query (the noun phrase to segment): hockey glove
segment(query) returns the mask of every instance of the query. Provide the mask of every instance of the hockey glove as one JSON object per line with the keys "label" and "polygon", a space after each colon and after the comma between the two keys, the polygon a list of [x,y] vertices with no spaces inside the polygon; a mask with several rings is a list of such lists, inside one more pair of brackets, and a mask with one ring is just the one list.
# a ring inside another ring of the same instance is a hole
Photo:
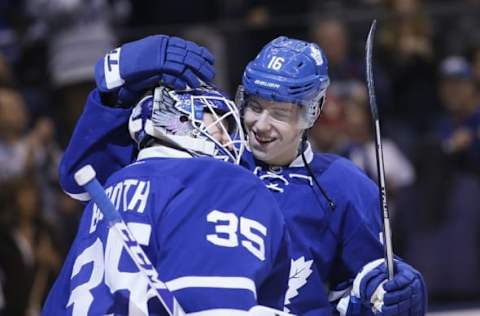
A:
{"label": "hockey glove", "polygon": [[397,260],[395,262],[395,272],[393,280],[389,281],[387,269],[383,259],[379,259],[366,265],[354,280],[352,292],[350,298],[347,315],[363,315],[362,310],[370,310],[376,315],[382,315],[389,316],[393,315],[412,316],[423,316],[426,312],[427,298],[426,287],[421,274],[408,264]]}
{"label": "hockey glove", "polygon": [[135,41],[127,43],[122,46],[111,51],[98,61],[95,67],[95,78],[97,86],[101,93],[109,96],[109,99],[120,104],[131,106],[146,89],[151,88],[160,82],[175,89],[184,89],[187,85],[192,88],[199,87],[202,81],[210,83],[214,77],[215,73],[213,66],[214,58],[207,49],[189,41],[176,37],[171,37],[163,35],[154,35]]}

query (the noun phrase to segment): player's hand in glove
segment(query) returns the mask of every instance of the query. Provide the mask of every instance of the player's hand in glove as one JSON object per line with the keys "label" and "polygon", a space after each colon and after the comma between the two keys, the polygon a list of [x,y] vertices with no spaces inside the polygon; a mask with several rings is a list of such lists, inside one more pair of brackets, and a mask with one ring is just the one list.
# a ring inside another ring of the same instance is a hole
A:
{"label": "player's hand in glove", "polygon": [[189,41],[176,37],[171,37],[163,35],[154,35],[135,41],[127,43],[122,46],[111,51],[98,61],[95,67],[95,78],[97,87],[103,96],[107,96],[111,103],[116,103],[123,106],[131,106],[145,90],[156,85],[160,82],[175,89],[184,89],[187,85],[192,88],[200,86],[201,82],[211,83],[215,73],[213,66],[214,57],[207,49]]}
{"label": "player's hand in glove", "polygon": [[423,279],[420,273],[411,266],[401,261],[395,260],[394,276],[393,280],[389,281],[386,265],[384,259],[379,259],[366,265],[357,276],[354,281],[349,303],[347,315],[365,315],[361,310],[370,311],[377,315],[391,316],[391,315],[414,316],[423,316],[426,312],[427,298],[426,287]]}

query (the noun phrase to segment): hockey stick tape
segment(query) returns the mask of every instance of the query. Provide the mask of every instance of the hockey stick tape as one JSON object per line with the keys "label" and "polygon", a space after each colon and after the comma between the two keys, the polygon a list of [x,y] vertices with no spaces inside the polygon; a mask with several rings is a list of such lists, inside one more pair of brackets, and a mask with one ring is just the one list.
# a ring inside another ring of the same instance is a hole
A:
{"label": "hockey stick tape", "polygon": [[91,165],[86,165],[77,171],[74,175],[75,180],[79,186],[83,186],[85,185],[95,178],[96,174],[95,171]]}

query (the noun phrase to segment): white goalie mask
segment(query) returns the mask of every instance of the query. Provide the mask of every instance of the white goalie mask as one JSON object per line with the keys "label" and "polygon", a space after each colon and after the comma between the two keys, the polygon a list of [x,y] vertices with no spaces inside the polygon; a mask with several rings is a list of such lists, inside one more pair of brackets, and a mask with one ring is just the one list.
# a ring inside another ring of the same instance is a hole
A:
{"label": "white goalie mask", "polygon": [[154,89],[153,93],[142,98],[133,109],[129,121],[129,131],[132,138],[138,145],[139,149],[149,146],[157,140],[195,155],[206,155],[238,164],[245,146],[244,135],[238,110],[234,103],[219,91],[209,86],[205,86],[195,89],[175,90],[162,86]]}

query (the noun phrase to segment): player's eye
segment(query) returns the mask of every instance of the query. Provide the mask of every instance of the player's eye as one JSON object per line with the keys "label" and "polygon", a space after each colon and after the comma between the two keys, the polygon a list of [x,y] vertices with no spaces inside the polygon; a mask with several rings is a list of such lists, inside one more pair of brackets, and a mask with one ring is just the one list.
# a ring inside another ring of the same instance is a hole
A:
{"label": "player's eye", "polygon": [[263,107],[257,102],[253,101],[249,101],[251,102],[248,102],[247,107],[249,109],[256,113],[261,113],[263,111]]}
{"label": "player's eye", "polygon": [[289,111],[287,111],[279,109],[272,109],[270,113],[272,117],[273,118],[277,120],[284,121],[289,121],[292,115],[293,114]]}

